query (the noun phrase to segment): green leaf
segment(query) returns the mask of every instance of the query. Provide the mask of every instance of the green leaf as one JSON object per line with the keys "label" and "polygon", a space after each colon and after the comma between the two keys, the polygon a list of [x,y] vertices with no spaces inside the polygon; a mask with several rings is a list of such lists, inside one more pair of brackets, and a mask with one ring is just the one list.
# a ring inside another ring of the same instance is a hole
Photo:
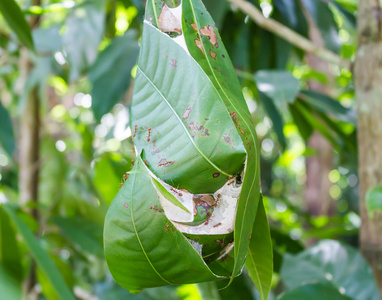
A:
{"label": "green leaf", "polygon": [[274,130],[277,136],[279,142],[282,148],[285,149],[286,145],[286,141],[285,136],[283,131],[284,123],[281,115],[274,104],[272,100],[267,96],[261,92],[259,92],[260,98],[263,104],[266,111],[272,122],[272,127]]}
{"label": "green leaf", "polygon": [[382,186],[378,186],[369,190],[366,195],[366,206],[368,213],[369,217],[372,218],[375,211],[376,212],[382,212]]}
{"label": "green leaf", "polygon": [[293,118],[293,121],[297,127],[303,139],[307,142],[312,134],[313,132],[313,127],[306,119],[296,106],[295,104],[289,104],[288,107],[291,114]]}
{"label": "green leaf", "polygon": [[[99,192],[108,204],[110,204],[117,194],[120,183],[121,185],[122,176],[124,172],[120,172],[119,175],[114,165],[115,163],[110,155],[104,154],[103,156],[96,160],[95,165],[95,175],[93,181]],[[126,163],[125,168],[123,169],[127,170],[132,169],[130,165]]]}
{"label": "green leaf", "polygon": [[272,243],[267,218],[262,199],[261,198],[259,205],[252,233],[252,237],[249,245],[248,254],[245,265],[248,270],[249,275],[255,284],[260,294],[260,300],[267,300],[271,287],[273,266],[272,247]]}
{"label": "green leaf", "polygon": [[322,134],[333,146],[336,150],[340,150],[339,145],[337,141],[333,136],[331,132],[329,131],[327,127],[318,120],[316,118],[312,112],[305,104],[299,101],[295,101],[295,108],[297,108],[301,114],[305,119],[311,126]]}
{"label": "green leaf", "polygon": [[8,273],[7,269],[3,266],[1,262],[0,263],[0,294],[2,298],[9,300],[17,300],[22,299],[22,291],[21,282],[17,280],[12,276]]}
{"label": "green leaf", "polygon": [[294,300],[299,299],[320,300],[324,299],[337,300],[349,300],[354,299],[341,294],[339,290],[333,285],[329,282],[314,282],[310,283],[304,284],[293,289],[285,293],[278,299],[281,300]]}
{"label": "green leaf", "polygon": [[7,153],[8,153],[11,157],[15,149],[15,142],[13,130],[12,121],[10,117],[8,112],[1,102],[0,103],[0,142]]}
{"label": "green leaf", "polygon": [[381,298],[371,269],[358,251],[350,247],[333,240],[323,240],[315,246],[296,255],[285,255],[280,275],[285,284],[289,289],[293,289],[306,282],[313,281],[327,282],[328,280],[339,290],[344,292],[344,294],[354,299],[365,299],[376,300]]}
{"label": "green leaf", "polygon": [[237,131],[245,148],[247,156],[247,164],[237,210],[235,222],[234,238],[235,242],[234,253],[234,265],[230,282],[240,273],[245,261],[249,243],[248,237],[251,233],[259,201],[260,189],[259,183],[260,179],[259,157],[260,153],[256,133],[255,126],[253,120],[241,91],[241,87],[237,78],[234,68],[215,25],[213,20],[200,0],[184,0],[182,3],[182,27],[188,50],[193,57],[208,76],[221,98],[235,125]]}
{"label": "green leaf", "polygon": [[316,109],[324,113],[330,114],[334,116],[339,120],[355,125],[356,123],[356,114],[354,110],[342,106],[339,102],[328,96],[314,91],[300,91],[299,97]]}
{"label": "green leaf", "polygon": [[274,4],[276,7],[280,12],[284,18],[286,22],[291,26],[289,27],[296,28],[298,25],[298,19],[296,11],[296,1],[294,0],[274,0]]}
{"label": "green leaf", "polygon": [[67,54],[67,58],[70,69],[70,80],[75,80],[94,63],[97,56],[99,43],[101,42],[104,29],[104,14],[103,9],[91,4],[86,4],[73,10],[71,15],[65,19],[65,23],[67,30],[62,40],[64,49]]}
{"label": "green leaf", "polygon": [[274,101],[276,106],[282,109],[287,105],[284,103],[293,103],[298,93],[299,89],[299,82],[291,73],[287,71],[271,70],[262,70],[255,73],[254,77],[258,90],[266,95]]}
{"label": "green leaf", "polygon": [[178,207],[182,209],[188,213],[190,213],[190,211],[173,195],[157,180],[154,178],[152,178],[152,181],[154,185],[164,197]]}
{"label": "green leaf", "polygon": [[23,269],[21,263],[21,258],[18,245],[17,246],[16,235],[14,229],[8,216],[0,204],[0,264],[2,265],[3,271],[8,273],[12,278],[21,283],[23,276]]}
{"label": "green leaf", "polygon": [[142,159],[138,157],[134,166],[133,171],[112,203],[106,216],[104,232],[105,257],[110,271],[116,281],[123,287],[134,293],[138,292],[145,288],[176,284],[202,282],[217,278],[209,269],[200,256],[183,235],[172,224],[166,217],[161,206],[157,192],[152,183],[151,178]]}
{"label": "green leaf", "polygon": [[133,139],[138,151],[145,149],[143,158],[147,160],[149,167],[155,175],[173,186],[186,189],[193,193],[207,193],[214,192],[226,182],[230,175],[234,175],[240,172],[243,166],[245,158],[245,149],[228,112],[214,87],[197,63],[172,39],[148,23],[144,23],[144,28],[132,103],[131,107]]}
{"label": "green leaf", "polygon": [[302,0],[302,3],[312,17],[320,32],[324,41],[326,48],[338,53],[341,48],[341,42],[338,33],[338,28],[337,24],[334,19],[332,11],[329,9],[328,4],[324,1],[318,1]]}
{"label": "green leaf", "polygon": [[135,31],[129,31],[123,36],[119,36],[114,38],[106,49],[102,51],[95,62],[89,70],[89,79],[93,86],[91,94],[92,96],[92,109],[97,120],[100,120],[102,116],[110,110],[114,105],[120,101],[127,90],[129,86],[131,77],[131,71],[137,60],[139,47],[138,45]]}
{"label": "green leaf", "polygon": [[27,23],[21,10],[17,3],[13,0],[0,0],[0,10],[5,20],[13,31],[17,36],[22,43],[29,49],[34,50],[34,46],[30,28],[28,23]]}
{"label": "green leaf", "polygon": [[62,38],[59,33],[61,27],[57,26],[51,26],[53,27],[44,28],[40,28],[33,30],[32,34],[36,50],[36,51],[41,52],[50,52],[59,51],[62,46]]}
{"label": "green leaf", "polygon": [[67,218],[63,218],[57,217],[53,220],[60,228],[64,236],[65,236],[76,245],[77,245],[84,251],[91,253],[100,257],[103,257],[103,242],[102,235],[103,231],[101,226],[95,223],[89,221],[81,217]]}
{"label": "green leaf", "polygon": [[74,300],[73,294],[71,292],[68,288],[62,276],[44,248],[40,245],[40,241],[36,238],[23,221],[19,218],[14,210],[10,206],[5,205],[3,207],[14,224],[18,231],[22,237],[28,249],[33,257],[36,261],[38,265],[43,271],[49,279],[52,285],[55,289],[58,295],[60,295],[63,299]]}

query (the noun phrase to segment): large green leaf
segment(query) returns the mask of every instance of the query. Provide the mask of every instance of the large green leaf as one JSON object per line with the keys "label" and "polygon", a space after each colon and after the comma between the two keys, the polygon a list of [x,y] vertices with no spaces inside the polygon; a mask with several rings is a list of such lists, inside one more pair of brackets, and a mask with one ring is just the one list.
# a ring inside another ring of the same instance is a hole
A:
{"label": "large green leaf", "polygon": [[217,277],[211,272],[198,253],[184,237],[165,216],[155,188],[151,182],[151,178],[142,159],[138,157],[134,167],[128,179],[112,203],[106,216],[104,232],[105,255],[108,266],[115,280],[123,287],[134,293],[144,288],[168,285],[172,284],[191,283],[213,280]]}
{"label": "large green leaf", "polygon": [[92,109],[97,120],[100,120],[102,116],[110,110],[115,104],[119,102],[130,85],[131,71],[137,60],[139,47],[137,41],[135,31],[129,31],[123,36],[115,37],[107,48],[101,52],[97,59],[90,69],[89,72],[89,78],[93,86],[91,94],[92,96]]}
{"label": "large green leaf", "polygon": [[10,27],[18,37],[23,44],[30,49],[34,51],[34,46],[30,28],[24,17],[23,13],[17,3],[13,0],[0,0],[0,11],[6,21]]}
{"label": "large green leaf", "polygon": [[280,297],[279,300],[294,300],[299,299],[320,300],[324,299],[337,300],[347,300],[354,299],[341,294],[340,292],[336,287],[329,282],[312,282],[310,283],[304,284],[293,289],[287,292]]}
{"label": "large green leaf", "polygon": [[132,116],[132,127],[134,142],[139,151],[144,148],[144,157],[148,162],[150,169],[161,179],[174,186],[184,188],[195,193],[205,193],[214,192],[228,180],[229,176],[234,175],[241,171],[245,158],[245,150],[229,114],[214,87],[197,63],[171,38],[148,23],[144,23],[144,28],[131,110]]}
{"label": "large green leaf", "polygon": [[311,281],[316,281],[325,282],[329,280],[338,290],[353,299],[365,299],[376,300],[381,298],[371,269],[358,251],[350,247],[333,240],[324,240],[317,245],[296,255],[285,255],[281,271],[281,277],[288,288],[293,289],[304,283]]}
{"label": "large green leaf", "polygon": [[15,142],[13,130],[12,121],[6,108],[2,105],[1,100],[0,102],[0,143],[8,154],[11,156],[12,155],[15,148]]}
{"label": "large green leaf", "polygon": [[262,199],[261,198],[259,205],[252,233],[251,241],[249,247],[248,254],[245,265],[248,270],[249,275],[255,284],[259,291],[261,300],[266,300],[271,289],[273,265],[272,249],[272,243],[267,218]]}
{"label": "large green leaf", "polygon": [[22,237],[28,249],[33,257],[36,261],[38,265],[43,271],[49,279],[52,285],[56,291],[63,299],[74,300],[73,295],[67,286],[62,276],[44,248],[40,245],[40,241],[36,238],[27,226],[17,215],[13,208],[6,205],[3,207],[15,226]]}
{"label": "large green leaf", "polygon": [[260,176],[258,143],[256,133],[255,126],[241,91],[241,87],[238,80],[232,64],[220,36],[211,17],[200,0],[193,1],[189,0],[183,0],[182,5],[182,27],[188,49],[193,58],[197,61],[212,82],[219,94],[236,127],[237,132],[242,140],[247,155],[246,168],[241,192],[236,215],[234,237],[235,242],[234,253],[234,268],[232,272],[231,281],[240,273],[248,250],[249,240],[259,201],[260,189],[259,181]]}

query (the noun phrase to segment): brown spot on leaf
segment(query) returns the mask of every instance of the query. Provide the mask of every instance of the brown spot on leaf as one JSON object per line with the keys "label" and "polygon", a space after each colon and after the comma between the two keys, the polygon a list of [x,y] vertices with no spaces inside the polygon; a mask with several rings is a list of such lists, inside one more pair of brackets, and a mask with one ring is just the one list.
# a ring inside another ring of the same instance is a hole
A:
{"label": "brown spot on leaf", "polygon": [[182,118],[185,119],[187,119],[189,116],[191,112],[191,108],[189,106],[184,113]]}
{"label": "brown spot on leaf", "polygon": [[220,173],[216,172],[218,173],[214,173],[213,176],[213,178],[216,178],[220,176]]}
{"label": "brown spot on leaf", "polygon": [[210,51],[210,56],[214,59],[216,59],[216,53],[211,50]]}
{"label": "brown spot on leaf", "polygon": [[162,32],[175,33],[181,34],[182,32],[181,28],[181,24],[179,21],[173,14],[169,8],[165,3],[158,19],[158,24],[159,28]]}
{"label": "brown spot on leaf", "polygon": [[245,133],[240,127],[240,130],[241,134],[245,135]]}
{"label": "brown spot on leaf", "polygon": [[127,208],[128,208],[128,203],[124,203],[124,207]]}
{"label": "brown spot on leaf", "polygon": [[195,43],[197,47],[201,50],[204,55],[205,53],[205,52],[202,45],[201,41],[197,39],[195,39]]}
{"label": "brown spot on leaf", "polygon": [[218,38],[215,32],[213,27],[210,24],[207,28],[207,25],[200,29],[201,34],[208,37],[211,44],[214,45],[217,43],[217,38]]}
{"label": "brown spot on leaf", "polygon": [[172,59],[170,59],[171,63],[171,67],[176,68],[177,66],[177,60],[175,59],[170,58]]}
{"label": "brown spot on leaf", "polygon": [[192,28],[196,31],[198,31],[198,28],[196,24],[195,23],[191,23]]}

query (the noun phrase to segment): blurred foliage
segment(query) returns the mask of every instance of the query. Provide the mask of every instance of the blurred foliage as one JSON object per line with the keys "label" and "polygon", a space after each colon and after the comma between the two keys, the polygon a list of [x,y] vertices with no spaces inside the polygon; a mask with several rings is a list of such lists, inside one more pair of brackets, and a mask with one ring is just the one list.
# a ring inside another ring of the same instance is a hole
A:
{"label": "blurred foliage", "polygon": [[[129,110],[144,10],[144,0],[65,0],[21,1],[6,0],[0,6],[0,129],[0,251],[0,295],[7,295],[7,299],[20,299],[21,282],[29,278],[33,263],[37,262],[37,285],[32,292],[38,294],[40,299],[70,299],[71,291],[80,299],[214,299],[258,299],[258,294],[246,271],[226,289],[224,281],[211,285],[187,285],[150,289],[133,296],[114,283],[107,269],[103,254],[102,228],[107,209],[117,192],[124,173],[130,170],[135,155],[132,146]],[[329,95],[308,91],[308,82],[327,84],[330,76],[307,66],[303,52],[253,23],[249,17],[226,1],[204,0],[205,5],[215,19],[241,82],[244,95],[254,119],[261,144],[261,182],[265,207],[270,222],[274,251],[274,272],[271,299],[375,299],[379,297],[369,269],[358,253],[358,232],[361,223],[358,210],[358,186],[354,86],[351,71],[330,64],[335,86]],[[319,29],[326,47],[351,60],[355,53],[355,19],[358,2],[350,0],[312,1],[282,0],[251,0],[266,15],[306,36],[309,29],[302,3]],[[20,125],[29,92],[34,88],[38,90],[41,114],[39,196],[37,208],[41,216],[37,221],[27,213],[30,207],[18,207],[19,147]],[[337,206],[333,215],[311,216],[305,211],[304,191],[306,179],[305,160],[317,154],[317,150],[306,145],[315,130],[333,146],[333,169],[329,172],[330,196]],[[368,202],[371,210],[382,208],[371,195]],[[360,296],[366,289],[360,282],[360,275],[372,294]],[[320,239],[329,239],[312,248],[303,250]],[[30,71],[25,66],[25,51],[31,66]],[[354,263],[360,271],[346,271]],[[24,18],[30,23],[31,33],[26,25]]]}

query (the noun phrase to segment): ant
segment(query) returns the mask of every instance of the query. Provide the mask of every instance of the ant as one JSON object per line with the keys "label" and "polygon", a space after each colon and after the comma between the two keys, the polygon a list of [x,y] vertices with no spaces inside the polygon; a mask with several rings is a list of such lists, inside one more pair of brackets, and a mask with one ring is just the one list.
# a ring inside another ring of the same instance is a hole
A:
{"label": "ant", "polygon": [[150,137],[152,128],[150,128],[149,127],[148,132],[147,142],[150,142]]}
{"label": "ant", "polygon": [[135,130],[133,136],[134,137],[136,137],[137,127],[137,125],[135,125]]}

